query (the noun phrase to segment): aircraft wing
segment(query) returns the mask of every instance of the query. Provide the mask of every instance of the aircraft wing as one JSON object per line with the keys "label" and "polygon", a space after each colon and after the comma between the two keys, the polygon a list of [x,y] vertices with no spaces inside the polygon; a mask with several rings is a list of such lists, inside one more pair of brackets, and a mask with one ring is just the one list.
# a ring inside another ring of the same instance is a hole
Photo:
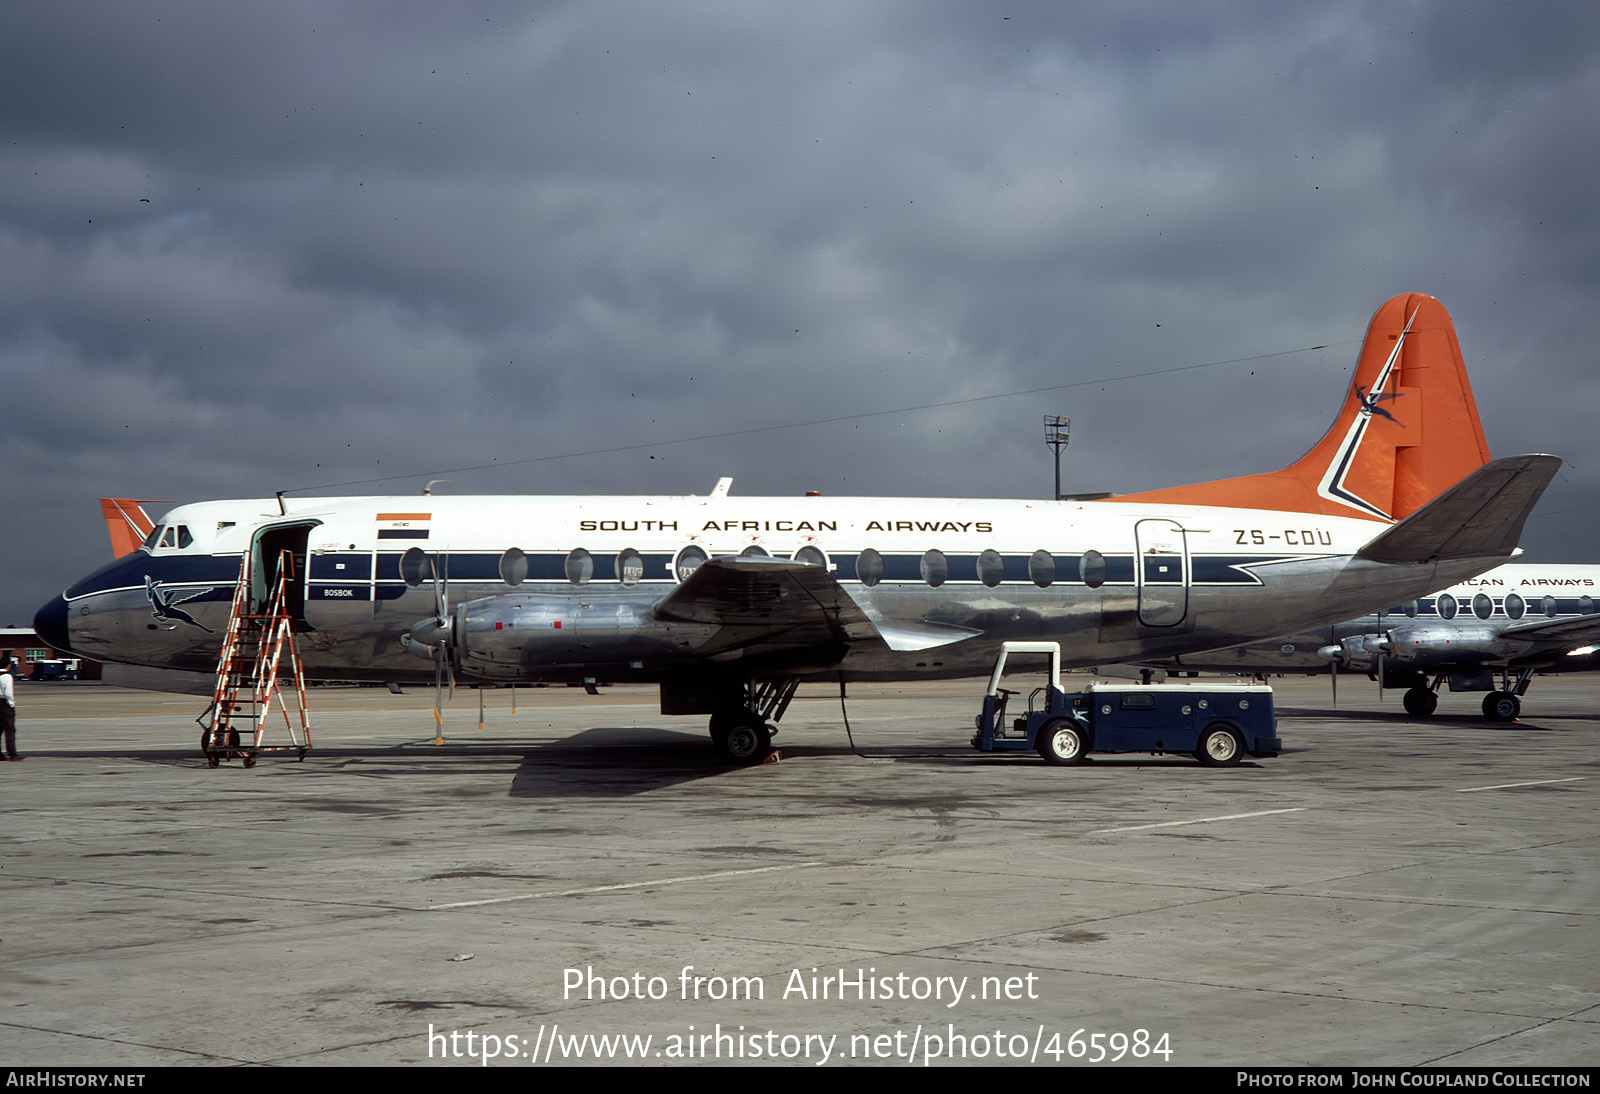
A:
{"label": "aircraft wing", "polygon": [[1417,563],[1477,557],[1510,557],[1515,551],[1527,516],[1561,465],[1561,458],[1550,455],[1521,455],[1491,461],[1367,543],[1357,554],[1380,563]]}
{"label": "aircraft wing", "polygon": [[1500,638],[1525,642],[1540,648],[1571,648],[1600,643],[1600,614],[1585,616],[1534,620],[1510,625],[1500,632]]}
{"label": "aircraft wing", "polygon": [[833,647],[880,639],[895,650],[915,650],[946,644],[981,632],[924,622],[892,622],[858,604],[823,566],[778,559],[740,557],[709,559],[652,609],[659,620],[719,625],[724,631],[718,645],[747,654],[806,646]]}

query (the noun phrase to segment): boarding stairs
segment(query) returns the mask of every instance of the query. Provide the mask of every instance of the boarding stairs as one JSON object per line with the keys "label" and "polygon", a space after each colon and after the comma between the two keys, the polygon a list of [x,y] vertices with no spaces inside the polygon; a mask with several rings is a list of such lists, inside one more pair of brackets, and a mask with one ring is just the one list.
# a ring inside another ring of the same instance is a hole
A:
{"label": "boarding stairs", "polygon": [[[285,549],[280,555],[265,613],[252,612],[252,553],[245,552],[219,657],[210,724],[202,730],[201,747],[209,766],[215,768],[224,760],[239,758],[244,767],[254,767],[261,752],[293,751],[301,761],[312,746],[303,666],[297,651],[293,618],[286,605],[294,577],[294,552]],[[282,717],[287,743],[267,743],[268,727],[277,723],[272,717],[274,703]],[[298,713],[298,729],[291,719],[287,692],[292,690]]]}

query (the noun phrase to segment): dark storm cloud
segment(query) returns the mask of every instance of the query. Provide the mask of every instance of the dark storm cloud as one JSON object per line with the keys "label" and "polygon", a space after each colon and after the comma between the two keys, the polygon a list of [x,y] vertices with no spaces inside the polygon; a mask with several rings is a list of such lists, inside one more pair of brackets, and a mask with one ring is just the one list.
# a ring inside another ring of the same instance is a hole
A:
{"label": "dark storm cloud", "polygon": [[[1546,556],[1588,561],[1600,472],[1588,455],[1594,389],[1586,321],[1595,304],[1597,19],[1587,5],[1054,4],[40,4],[0,8],[0,366],[6,382],[7,619],[17,619],[105,554],[93,498],[118,493],[190,500],[386,477],[370,488],[412,492],[433,469],[499,462],[511,468],[454,475],[451,491],[703,491],[722,473],[741,491],[1036,495],[1049,489],[1040,413],[1072,413],[1069,489],[1133,489],[1279,466],[1301,453],[1331,416],[1367,318],[1386,296],[1412,288],[1437,294],[1455,314],[1494,450],[1561,452],[1576,465],[1532,524],[1528,544]],[[515,462],[1104,378],[1325,344],[1328,350],[1032,397],[542,463]]]}

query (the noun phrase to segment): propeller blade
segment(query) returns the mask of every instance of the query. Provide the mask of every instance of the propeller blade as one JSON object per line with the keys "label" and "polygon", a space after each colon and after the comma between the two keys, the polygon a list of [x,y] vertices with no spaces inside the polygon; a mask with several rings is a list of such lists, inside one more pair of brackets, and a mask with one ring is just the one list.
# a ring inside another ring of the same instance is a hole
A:
{"label": "propeller blade", "polygon": [[435,690],[435,704],[436,732],[435,745],[442,745],[443,740],[441,698],[442,690],[442,673],[444,665],[443,642],[435,648],[435,665],[436,669]]}
{"label": "propeller blade", "polygon": [[443,744],[442,707],[443,675],[448,672],[452,700],[455,683],[453,669],[448,665],[447,650],[451,625],[448,600],[448,554],[445,553],[442,568],[438,556],[431,557],[430,564],[434,578],[437,637],[434,651],[436,666],[435,690],[436,746]]}
{"label": "propeller blade", "polygon": [[[1339,664],[1337,659],[1331,659],[1330,664],[1330,679],[1333,709],[1337,709],[1338,669]],[[1336,645],[1338,641],[1336,627],[1330,626],[1330,645]]]}

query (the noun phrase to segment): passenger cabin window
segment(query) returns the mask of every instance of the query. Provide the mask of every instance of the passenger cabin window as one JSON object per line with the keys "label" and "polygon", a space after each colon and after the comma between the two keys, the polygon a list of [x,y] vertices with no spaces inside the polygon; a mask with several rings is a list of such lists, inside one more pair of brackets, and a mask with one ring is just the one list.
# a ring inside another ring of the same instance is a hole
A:
{"label": "passenger cabin window", "polygon": [[679,551],[674,561],[674,572],[679,583],[686,580],[708,557],[705,551],[697,546],[691,545],[685,547]]}
{"label": "passenger cabin window", "polygon": [[1592,597],[1588,595],[1580,597],[1579,604],[1580,612],[1586,615],[1594,613],[1594,602]]}
{"label": "passenger cabin window", "polygon": [[876,586],[882,579],[884,575],[884,565],[882,557],[876,550],[869,548],[862,551],[858,556],[856,562],[856,570],[858,579],[865,585],[869,587]]}
{"label": "passenger cabin window", "polygon": [[1522,597],[1514,592],[1504,598],[1503,605],[1507,616],[1512,619],[1521,619],[1525,613],[1526,606]]}
{"label": "passenger cabin window", "polygon": [[770,557],[769,552],[759,545],[752,544],[743,549],[740,553],[740,557]]}
{"label": "passenger cabin window", "polygon": [[1491,598],[1483,593],[1478,593],[1472,599],[1472,609],[1475,616],[1480,619],[1485,620],[1489,619],[1493,613],[1493,604]]}
{"label": "passenger cabin window", "polygon": [[1080,561],[1080,575],[1083,581],[1089,588],[1097,589],[1103,586],[1108,577],[1108,564],[1101,553],[1092,549],[1084,553]]}
{"label": "passenger cabin window", "polygon": [[925,583],[932,587],[941,586],[946,580],[948,576],[948,563],[945,555],[937,549],[929,549],[923,556],[920,563],[920,572]]}
{"label": "passenger cabin window", "polygon": [[980,580],[987,586],[993,588],[1000,584],[1004,576],[1004,560],[998,552],[991,548],[982,552],[977,561],[977,569]]}
{"label": "passenger cabin window", "polygon": [[1056,566],[1053,556],[1047,551],[1041,549],[1035,551],[1030,558],[1028,566],[1030,578],[1041,588],[1049,587],[1054,581],[1056,577]]}
{"label": "passenger cabin window", "polygon": [[581,586],[588,584],[594,574],[594,564],[592,556],[584,548],[577,548],[570,552],[565,561],[564,569],[567,578],[572,585]]}
{"label": "passenger cabin window", "polygon": [[529,566],[526,553],[514,547],[507,550],[500,558],[499,571],[502,582],[511,587],[519,586],[527,577]]}
{"label": "passenger cabin window", "polygon": [[1542,609],[1545,615],[1550,618],[1554,618],[1558,613],[1558,606],[1554,596],[1547,595],[1542,598],[1541,603]]}
{"label": "passenger cabin window", "polygon": [[802,547],[792,555],[793,560],[807,564],[827,567],[828,563],[826,556],[818,547],[807,545]]}
{"label": "passenger cabin window", "polygon": [[399,562],[400,575],[407,585],[417,588],[430,575],[431,569],[430,560],[426,552],[416,547],[411,547],[403,554]]}
{"label": "passenger cabin window", "polygon": [[1455,618],[1458,612],[1458,603],[1452,594],[1444,593],[1437,598],[1436,605],[1439,617],[1446,620]]}
{"label": "passenger cabin window", "polygon": [[625,549],[616,556],[616,568],[618,576],[622,584],[630,586],[637,584],[643,577],[644,565],[641,555],[635,549]]}

